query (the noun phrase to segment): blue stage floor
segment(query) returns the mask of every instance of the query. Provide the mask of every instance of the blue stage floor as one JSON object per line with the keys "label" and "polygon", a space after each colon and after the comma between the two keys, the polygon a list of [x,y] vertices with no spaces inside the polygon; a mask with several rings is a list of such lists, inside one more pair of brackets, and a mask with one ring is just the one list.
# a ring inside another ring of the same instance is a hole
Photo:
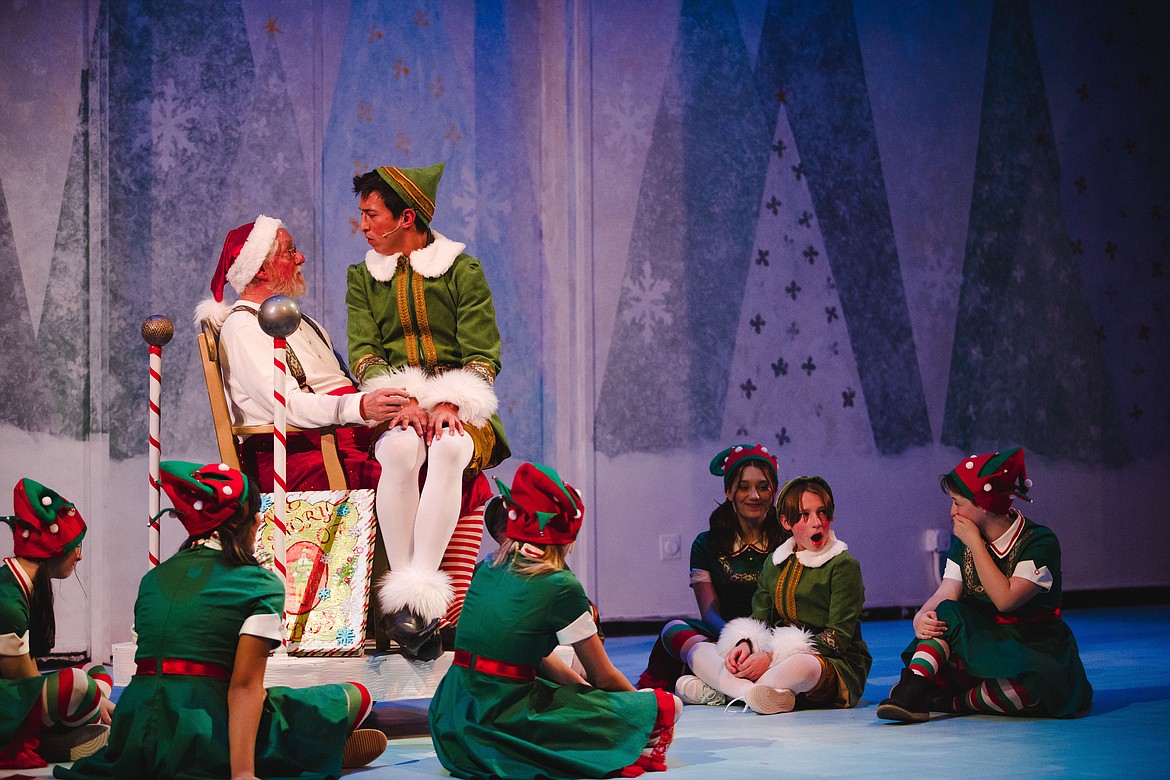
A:
{"label": "blue stage floor", "polygon": [[[740,710],[698,706],[686,707],[668,757],[669,780],[710,780],[714,778],[819,777],[1104,778],[1170,778],[1170,606],[1155,607],[1071,611],[1065,615],[1078,640],[1084,664],[1095,690],[1093,712],[1083,719],[1062,721],[971,716],[938,716],[929,723],[905,725],[882,722],[875,717],[876,706],[896,681],[900,671],[898,655],[911,636],[909,621],[867,622],[863,629],[875,661],[862,704],[851,710],[809,711],[763,717]],[[346,777],[367,780],[448,776],[436,757],[428,737],[393,739],[384,755],[368,768],[347,772]],[[605,643],[616,665],[633,680],[641,670],[654,637],[612,637]],[[391,706],[425,708],[425,700]]]}
{"label": "blue stage floor", "polygon": [[[1093,713],[1079,720],[1010,719],[987,716],[941,716],[927,724],[899,725],[876,720],[875,708],[901,673],[898,655],[912,635],[909,621],[868,622],[863,629],[875,661],[862,704],[852,710],[808,711],[764,717],[748,713],[701,706],[686,707],[668,758],[670,780],[710,780],[714,778],[819,777],[1104,778],[1170,778],[1170,606],[1163,607],[1073,611],[1065,615],[1080,644],[1082,658],[1095,691]],[[447,777],[427,738],[395,739],[375,766],[346,774],[354,778]],[[653,637],[614,637],[605,643],[616,665],[633,680],[642,669]]]}

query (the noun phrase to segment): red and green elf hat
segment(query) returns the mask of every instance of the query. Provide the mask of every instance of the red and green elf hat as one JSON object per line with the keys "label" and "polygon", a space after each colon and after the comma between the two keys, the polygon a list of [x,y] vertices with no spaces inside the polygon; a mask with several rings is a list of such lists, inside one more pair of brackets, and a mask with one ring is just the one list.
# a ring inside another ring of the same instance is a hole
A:
{"label": "red and green elf hat", "polygon": [[86,524],[74,505],[52,490],[31,479],[26,478],[19,481],[14,488],[14,506],[15,516],[0,517],[0,521],[6,522],[12,527],[14,536],[14,554],[18,557],[41,560],[55,558],[71,551],[81,543],[87,530]]}
{"label": "red and green elf hat", "polygon": [[379,176],[403,199],[405,203],[417,213],[425,225],[429,226],[433,218],[438,185],[445,166],[444,161],[424,168],[401,168],[393,166],[383,166],[375,169]]}
{"label": "red and green elf hat", "polygon": [[223,463],[206,465],[182,461],[163,461],[160,465],[161,486],[175,506],[160,513],[171,512],[177,515],[190,537],[202,537],[217,528],[240,511],[246,500],[248,489],[247,476]]}
{"label": "red and green elf hat", "polygon": [[526,462],[518,468],[510,490],[498,477],[496,482],[507,511],[507,537],[518,541],[544,545],[554,544],[559,545],[573,543],[583,522],[583,502],[578,492],[560,478],[556,471],[546,466]]}
{"label": "red and green elf hat", "polygon": [[776,458],[761,444],[738,444],[719,452],[712,460],[709,467],[711,475],[722,476],[724,480],[725,489],[729,489],[732,476],[737,466],[746,461],[753,461],[759,464],[770,476],[774,486],[778,481],[778,467]]}
{"label": "red and green elf hat", "polygon": [[1026,491],[1032,487],[1032,482],[1026,475],[1023,449],[1018,447],[1006,451],[970,456],[954,468],[949,475],[961,494],[983,509],[996,514],[1006,514],[1011,507],[1013,498],[1018,497],[1032,503]]}

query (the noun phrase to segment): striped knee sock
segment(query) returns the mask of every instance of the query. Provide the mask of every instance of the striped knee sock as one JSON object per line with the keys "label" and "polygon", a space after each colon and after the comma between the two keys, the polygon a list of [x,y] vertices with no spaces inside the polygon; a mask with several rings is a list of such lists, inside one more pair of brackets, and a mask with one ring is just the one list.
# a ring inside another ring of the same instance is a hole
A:
{"label": "striped knee sock", "polygon": [[954,704],[956,711],[1008,715],[1018,714],[1034,704],[1034,697],[1018,682],[1009,678],[983,679],[978,685],[955,697]]}
{"label": "striped knee sock", "polygon": [[483,509],[481,507],[466,515],[460,517],[444,554],[439,568],[449,576],[454,590],[454,597],[441,622],[441,626],[452,626],[457,624],[479,553],[483,534]]}
{"label": "striped knee sock", "polygon": [[91,662],[80,666],[79,668],[94,680],[103,697],[109,698],[112,693],[112,675],[108,669],[104,665],[97,663]]}
{"label": "striped knee sock", "polygon": [[914,673],[929,679],[934,678],[943,664],[945,664],[950,654],[949,644],[941,639],[928,639],[919,641],[908,667]]}
{"label": "striped knee sock", "polygon": [[374,702],[368,689],[362,684],[353,682],[341,683],[347,698],[349,717],[349,732],[353,732],[366,718],[373,709]]}
{"label": "striped knee sock", "polygon": [[710,638],[706,635],[697,631],[684,621],[678,620],[672,620],[665,625],[660,635],[664,647],[671,656],[680,661],[685,661],[688,651],[695,645]]}
{"label": "striped knee sock", "polygon": [[46,676],[39,699],[41,719],[44,726],[62,725],[72,727],[86,725],[99,721],[102,695],[96,680],[78,668],[69,668]]}

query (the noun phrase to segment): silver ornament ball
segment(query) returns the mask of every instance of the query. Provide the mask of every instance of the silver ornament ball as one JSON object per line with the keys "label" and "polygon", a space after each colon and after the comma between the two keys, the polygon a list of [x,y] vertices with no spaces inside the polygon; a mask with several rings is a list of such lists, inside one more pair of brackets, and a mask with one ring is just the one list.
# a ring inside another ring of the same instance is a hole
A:
{"label": "silver ornament ball", "polygon": [[260,326],[265,333],[274,338],[286,338],[298,329],[301,319],[301,313],[298,305],[295,300],[283,295],[273,295],[265,300],[260,306],[258,316]]}
{"label": "silver ornament ball", "polygon": [[148,317],[143,321],[141,328],[141,334],[143,338],[149,345],[162,348],[172,340],[174,333],[174,326],[171,320],[165,316],[156,314]]}

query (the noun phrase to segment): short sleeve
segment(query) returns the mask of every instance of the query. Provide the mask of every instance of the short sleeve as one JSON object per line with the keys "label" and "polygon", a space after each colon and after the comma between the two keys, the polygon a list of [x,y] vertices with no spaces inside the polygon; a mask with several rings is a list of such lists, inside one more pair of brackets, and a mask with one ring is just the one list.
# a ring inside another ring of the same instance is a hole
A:
{"label": "short sleeve", "polygon": [[[691,580],[692,584],[697,581],[711,581],[710,572],[713,570],[708,539],[708,532],[703,532],[696,537],[691,546],[690,559]],[[706,578],[696,579],[696,572],[707,572]]]}
{"label": "short sleeve", "polygon": [[21,656],[29,653],[29,619],[27,605],[21,601],[14,599],[6,599],[0,602],[0,656]]}
{"label": "short sleeve", "polygon": [[269,640],[279,645],[283,640],[283,619],[285,603],[285,591],[278,577],[267,570],[259,569],[256,586],[256,597],[252,605],[251,614],[244,620],[239,631],[240,636],[245,634]]}
{"label": "short sleeve", "polygon": [[[596,632],[596,625],[592,618],[592,612],[588,598],[576,577],[568,570],[549,575],[558,579],[553,603],[549,605],[551,628],[557,636],[559,642],[572,644]],[[586,626],[585,617],[592,627]]]}

